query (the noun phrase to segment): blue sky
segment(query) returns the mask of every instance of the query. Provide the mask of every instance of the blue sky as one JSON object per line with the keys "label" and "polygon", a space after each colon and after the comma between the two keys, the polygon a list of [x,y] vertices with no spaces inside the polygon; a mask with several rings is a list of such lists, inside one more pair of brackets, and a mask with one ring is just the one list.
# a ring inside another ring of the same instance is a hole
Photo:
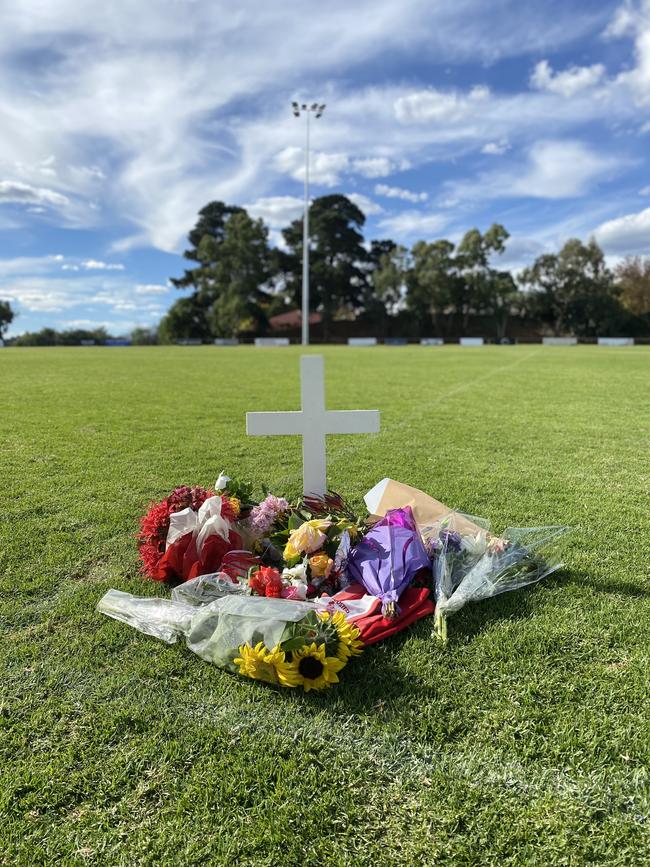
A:
{"label": "blue sky", "polygon": [[168,286],[168,277],[182,274],[184,241],[200,207],[213,198],[241,204],[268,223],[274,244],[280,241],[279,229],[301,212],[304,126],[290,114],[291,99],[327,102],[326,114],[313,125],[312,194],[341,192],[356,200],[367,215],[366,236],[410,244],[418,239],[457,238],[467,229],[501,221],[512,235],[503,264],[516,269],[572,236],[598,238],[613,263],[624,254],[650,254],[650,1],[528,0],[331,0],[326,4],[304,0],[240,0],[235,4],[212,0],[113,0],[107,4],[77,0],[6,0],[0,13],[0,298],[9,299],[19,314],[10,335],[50,325],[59,328],[104,325],[116,334],[156,322],[179,293]]}

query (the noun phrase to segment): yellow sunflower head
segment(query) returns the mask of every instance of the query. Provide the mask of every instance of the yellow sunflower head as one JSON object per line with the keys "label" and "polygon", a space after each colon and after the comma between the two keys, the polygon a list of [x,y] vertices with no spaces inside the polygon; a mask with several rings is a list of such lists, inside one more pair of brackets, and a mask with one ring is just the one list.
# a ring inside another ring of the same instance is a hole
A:
{"label": "yellow sunflower head", "polygon": [[300,649],[293,652],[291,666],[296,675],[298,682],[307,693],[310,689],[321,690],[328,688],[334,683],[338,682],[337,672],[344,668],[345,662],[339,658],[326,656],[325,644],[318,644],[314,642],[309,645],[305,645]]}
{"label": "yellow sunflower head", "polygon": [[238,666],[241,675],[254,679],[287,687],[297,686],[299,682],[290,665],[285,660],[285,653],[277,646],[272,650],[268,650],[263,643],[259,642],[254,648],[248,643],[239,647],[239,657],[234,659],[234,664]]}
{"label": "yellow sunflower head", "polygon": [[363,649],[363,642],[360,638],[360,632],[358,628],[347,621],[344,614],[339,611],[332,614],[327,611],[318,613],[319,618],[324,622],[330,624],[335,628],[338,638],[338,647],[336,653],[337,657],[345,662],[353,655],[359,655]]}

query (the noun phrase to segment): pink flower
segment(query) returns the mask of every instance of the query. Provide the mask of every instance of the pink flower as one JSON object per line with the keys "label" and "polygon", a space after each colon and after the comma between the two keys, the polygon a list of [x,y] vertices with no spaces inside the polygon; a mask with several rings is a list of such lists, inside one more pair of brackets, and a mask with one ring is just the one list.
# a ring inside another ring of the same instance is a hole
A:
{"label": "pink flower", "polygon": [[268,533],[275,522],[278,516],[289,509],[289,504],[286,499],[268,495],[261,503],[252,509],[249,519],[249,526],[253,533],[258,536],[263,536]]}

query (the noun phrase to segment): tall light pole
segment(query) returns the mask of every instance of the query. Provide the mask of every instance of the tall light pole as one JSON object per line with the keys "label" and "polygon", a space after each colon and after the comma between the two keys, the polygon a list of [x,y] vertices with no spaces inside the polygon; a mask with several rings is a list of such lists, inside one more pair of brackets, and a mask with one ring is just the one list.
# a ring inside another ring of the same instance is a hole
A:
{"label": "tall light pole", "polygon": [[312,103],[311,105],[298,103],[294,101],[292,107],[294,116],[299,118],[303,112],[306,117],[305,177],[304,186],[303,250],[302,285],[302,345],[309,345],[309,176],[310,154],[310,116],[313,112],[316,119],[321,117],[325,109],[325,104]]}

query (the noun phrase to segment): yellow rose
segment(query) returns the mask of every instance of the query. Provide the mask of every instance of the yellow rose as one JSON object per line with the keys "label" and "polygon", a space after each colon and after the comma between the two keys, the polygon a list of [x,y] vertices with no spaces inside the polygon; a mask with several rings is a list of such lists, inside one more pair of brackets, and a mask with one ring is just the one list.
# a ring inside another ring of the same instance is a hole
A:
{"label": "yellow rose", "polygon": [[306,522],[292,532],[286,545],[284,551],[284,559],[289,560],[293,559],[303,553],[311,553],[319,549],[327,538],[323,531],[330,527],[331,522],[323,519],[315,519]]}
{"label": "yellow rose", "polygon": [[326,576],[328,571],[333,563],[326,553],[319,553],[321,554],[316,554],[309,558],[309,564],[311,571],[312,577],[321,577]]}

